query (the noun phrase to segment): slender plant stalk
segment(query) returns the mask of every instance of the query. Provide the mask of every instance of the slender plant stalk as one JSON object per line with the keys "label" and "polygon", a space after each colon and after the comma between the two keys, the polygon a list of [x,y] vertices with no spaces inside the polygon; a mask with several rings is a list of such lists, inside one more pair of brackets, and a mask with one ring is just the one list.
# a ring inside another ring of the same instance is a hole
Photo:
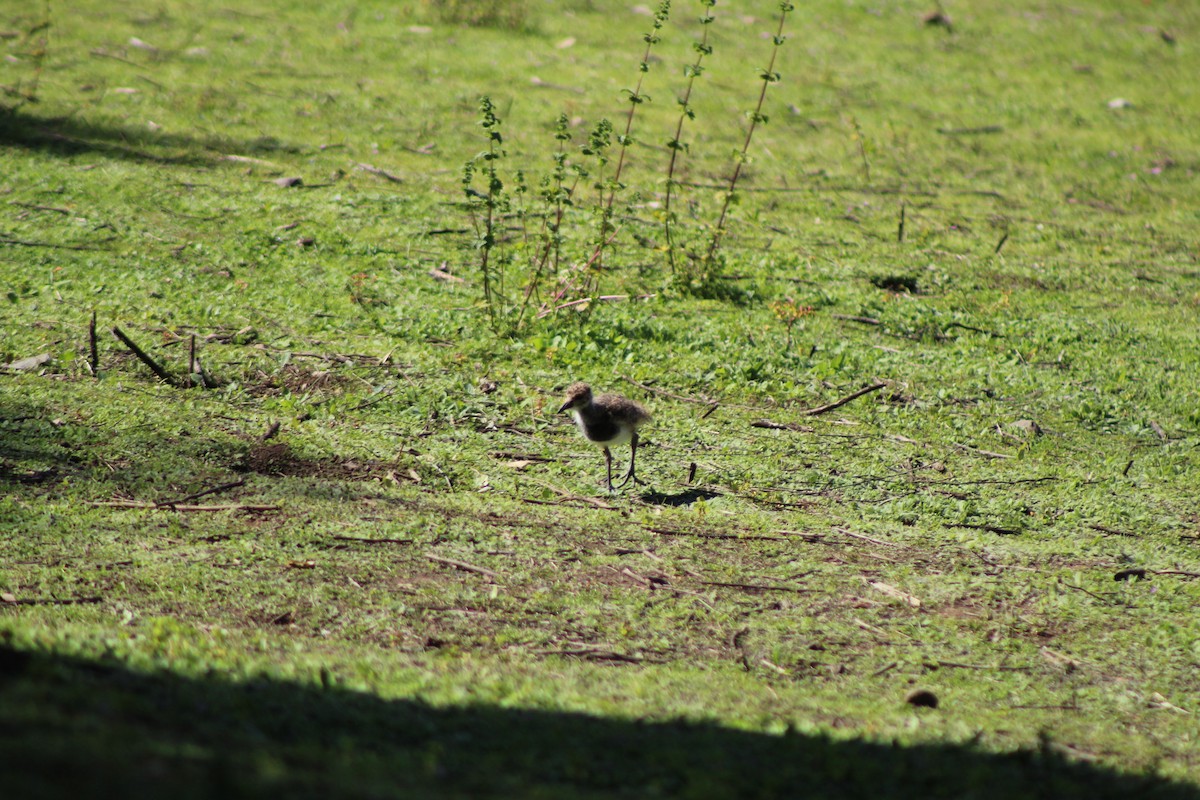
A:
{"label": "slender plant stalk", "polygon": [[[484,210],[482,222],[472,213],[477,236],[475,246],[480,252],[480,266],[485,304],[493,327],[496,322],[496,296],[493,285],[493,266],[491,262],[491,254],[496,244],[495,233],[497,215],[503,202],[503,183],[499,177],[497,163],[503,156],[503,138],[500,132],[501,121],[489,96],[484,95],[480,101],[481,125],[488,134],[488,149],[464,165],[463,185],[471,210],[481,205]],[[478,160],[484,163],[483,173],[487,187],[485,192],[481,193],[472,188]]]}
{"label": "slender plant stalk", "polygon": [[[630,104],[626,116],[624,132],[616,137],[619,147],[617,161],[613,176],[607,183],[609,188],[607,200],[602,202],[600,232],[596,245],[596,249],[588,263],[598,269],[602,264],[602,257],[605,247],[614,239],[609,235],[616,195],[621,187],[620,180],[629,146],[633,141],[631,133],[636,110],[641,104],[648,102],[650,98],[642,92],[644,79],[649,70],[651,51],[654,45],[661,41],[660,31],[669,17],[670,11],[670,0],[662,0],[654,16],[651,30],[642,36],[646,46],[642,59],[639,64],[639,75],[636,87],[632,90],[626,90]],[[602,196],[605,183],[599,182]]]}
{"label": "slender plant stalk", "polygon": [[787,0],[782,0],[779,4],[780,14],[776,33],[773,37],[773,45],[769,64],[760,74],[762,81],[759,98],[755,109],[750,116],[750,124],[741,150],[736,159],[735,165],[718,219],[704,260],[705,270],[711,270],[724,235],[728,211],[735,195],[736,185],[747,158],[747,154],[755,129],[760,122],[765,124],[769,119],[762,112],[767,90],[770,85],[779,81],[781,75],[774,71],[775,62],[780,48],[787,38],[782,35],[787,15],[794,9],[794,5]]}
{"label": "slender plant stalk", "polygon": [[[33,74],[28,87],[23,89],[18,86],[16,93],[23,102],[34,103],[38,102],[38,91],[49,50],[49,42],[52,25],[51,0],[45,0],[44,7],[44,15],[41,21],[37,22],[26,34],[26,39],[30,41],[34,48],[28,54],[33,66]],[[37,34],[41,34],[39,38],[34,40]]]}
{"label": "slender plant stalk", "polygon": [[546,180],[542,194],[544,200],[553,207],[552,215],[544,216],[540,236],[542,243],[540,251],[533,260],[530,280],[526,286],[516,325],[520,327],[529,306],[537,291],[547,267],[552,263],[557,270],[560,259],[562,240],[561,228],[566,209],[570,205],[573,189],[565,186],[567,177],[566,160],[566,145],[570,141],[569,120],[566,114],[562,113],[557,120],[555,136],[559,146],[554,156],[554,168],[550,177]]}
{"label": "slender plant stalk", "polygon": [[[598,291],[599,277],[599,269],[604,248],[612,241],[614,233],[611,221],[611,207],[606,205],[605,196],[606,182],[604,176],[605,168],[609,162],[608,152],[611,146],[613,126],[609,120],[601,119],[589,136],[588,143],[581,148],[582,155],[593,157],[596,162],[593,185],[597,192],[595,211],[597,218],[596,237],[592,254],[578,270],[582,275],[582,284],[579,290],[582,295],[587,296]],[[590,174],[581,167],[579,174],[584,177]]]}
{"label": "slender plant stalk", "polygon": [[673,138],[668,141],[667,145],[671,152],[668,167],[664,203],[664,233],[670,269],[673,275],[676,271],[675,248],[673,237],[673,219],[671,207],[674,184],[673,178],[680,152],[687,150],[687,145],[681,142],[682,131],[686,120],[694,120],[695,114],[689,103],[695,81],[704,71],[703,62],[704,58],[712,53],[713,47],[708,44],[709,30],[714,18],[712,10],[718,0],[699,0],[706,11],[699,20],[703,28],[701,39],[693,44],[697,56],[695,62],[684,69],[688,79],[684,93],[679,102],[681,110]]}

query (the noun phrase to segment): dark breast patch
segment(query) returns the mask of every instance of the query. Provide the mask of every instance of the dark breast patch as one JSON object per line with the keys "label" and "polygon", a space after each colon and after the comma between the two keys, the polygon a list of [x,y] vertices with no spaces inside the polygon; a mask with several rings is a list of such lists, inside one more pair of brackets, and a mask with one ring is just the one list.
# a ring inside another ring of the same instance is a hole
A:
{"label": "dark breast patch", "polygon": [[597,442],[604,442],[616,438],[620,432],[620,428],[609,415],[601,413],[597,414],[591,414],[581,413],[586,437],[590,440]]}

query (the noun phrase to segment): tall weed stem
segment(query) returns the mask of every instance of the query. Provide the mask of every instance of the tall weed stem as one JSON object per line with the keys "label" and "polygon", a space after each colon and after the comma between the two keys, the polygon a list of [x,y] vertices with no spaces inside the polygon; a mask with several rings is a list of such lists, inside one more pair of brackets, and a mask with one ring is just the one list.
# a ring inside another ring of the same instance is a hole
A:
{"label": "tall weed stem", "polygon": [[759,96],[755,109],[750,115],[750,122],[742,148],[735,158],[735,164],[717,222],[714,228],[707,252],[704,259],[705,272],[711,274],[715,266],[716,259],[726,228],[728,212],[734,198],[739,177],[746,162],[750,144],[758,124],[767,122],[768,118],[762,111],[768,86],[780,80],[780,75],[774,69],[779,49],[787,39],[783,34],[784,27],[788,14],[794,10],[794,5],[786,0],[782,0],[779,4],[780,13],[776,32],[772,38],[773,45],[769,62],[766,68],[760,72],[761,84]]}
{"label": "tall weed stem", "polygon": [[706,11],[699,19],[703,31],[700,40],[692,43],[697,55],[694,62],[684,68],[687,81],[684,93],[679,100],[681,110],[673,137],[666,143],[671,152],[667,172],[663,211],[664,215],[664,235],[670,269],[673,276],[676,271],[676,249],[673,238],[673,226],[674,220],[671,204],[673,194],[675,170],[680,153],[687,150],[688,146],[680,140],[685,122],[696,118],[690,102],[695,80],[704,72],[703,59],[713,53],[713,48],[708,42],[710,28],[715,18],[712,10],[718,0],[699,0]]}

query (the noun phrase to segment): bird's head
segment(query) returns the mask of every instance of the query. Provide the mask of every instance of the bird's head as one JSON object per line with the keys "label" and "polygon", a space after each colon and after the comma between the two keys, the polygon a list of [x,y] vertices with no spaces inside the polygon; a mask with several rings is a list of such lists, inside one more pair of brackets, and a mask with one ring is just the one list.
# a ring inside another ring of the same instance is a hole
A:
{"label": "bird's head", "polygon": [[578,382],[571,385],[568,389],[563,403],[559,410],[559,414],[572,409],[577,409],[588,406],[592,401],[592,391],[589,384]]}

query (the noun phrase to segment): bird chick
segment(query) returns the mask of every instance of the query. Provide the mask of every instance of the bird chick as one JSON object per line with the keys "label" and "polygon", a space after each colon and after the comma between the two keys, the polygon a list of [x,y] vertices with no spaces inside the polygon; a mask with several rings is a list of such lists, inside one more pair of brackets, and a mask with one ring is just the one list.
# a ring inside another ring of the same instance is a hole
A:
{"label": "bird chick", "polygon": [[612,480],[612,455],[610,447],[628,442],[632,448],[629,469],[616,488],[620,488],[630,481],[636,482],[635,471],[636,453],[638,442],[637,428],[651,419],[651,415],[638,403],[622,396],[613,394],[594,396],[591,387],[585,383],[575,383],[569,387],[559,413],[570,411],[580,431],[587,440],[602,448],[606,461],[606,482],[609,492],[615,491]]}

